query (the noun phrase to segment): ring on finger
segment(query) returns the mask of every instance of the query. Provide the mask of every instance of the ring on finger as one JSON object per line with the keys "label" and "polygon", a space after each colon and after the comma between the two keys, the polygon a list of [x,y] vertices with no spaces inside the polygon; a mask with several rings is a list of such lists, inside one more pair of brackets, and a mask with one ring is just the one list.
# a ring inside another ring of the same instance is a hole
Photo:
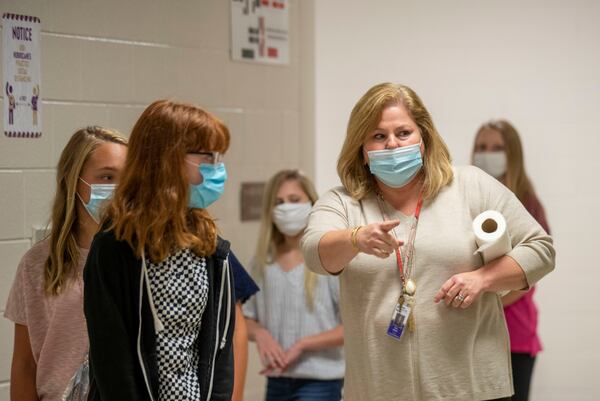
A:
{"label": "ring on finger", "polygon": [[462,303],[465,299],[465,296],[459,293],[455,298],[460,302],[458,303]]}

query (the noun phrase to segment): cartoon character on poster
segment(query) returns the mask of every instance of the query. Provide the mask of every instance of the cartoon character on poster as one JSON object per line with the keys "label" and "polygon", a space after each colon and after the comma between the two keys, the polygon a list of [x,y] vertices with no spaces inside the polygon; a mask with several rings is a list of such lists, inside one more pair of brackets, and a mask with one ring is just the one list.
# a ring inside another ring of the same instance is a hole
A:
{"label": "cartoon character on poster", "polygon": [[16,107],[16,101],[14,96],[13,95],[13,89],[12,84],[11,86],[9,82],[6,82],[6,86],[5,88],[8,101],[8,106],[9,124],[12,125],[14,124],[14,111]]}
{"label": "cartoon character on poster", "polygon": [[38,112],[39,87],[39,85],[35,85],[34,87],[33,85],[33,96],[31,97],[32,119],[33,125],[36,126],[38,125],[38,120],[37,116]]}

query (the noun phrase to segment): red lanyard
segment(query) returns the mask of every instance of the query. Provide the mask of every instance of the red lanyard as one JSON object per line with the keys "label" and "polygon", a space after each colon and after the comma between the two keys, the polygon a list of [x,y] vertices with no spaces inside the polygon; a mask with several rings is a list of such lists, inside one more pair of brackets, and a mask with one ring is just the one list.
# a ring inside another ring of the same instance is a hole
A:
{"label": "red lanyard", "polygon": [[[407,251],[407,264],[411,262],[408,259],[409,257],[412,261],[414,250],[414,242],[416,234],[416,230],[420,214],[423,198],[421,193],[419,197],[414,215],[415,221],[409,233],[409,242],[407,245],[408,253]],[[401,255],[400,247],[395,249],[398,268],[401,280],[404,286],[406,279],[404,273],[404,266]]]}

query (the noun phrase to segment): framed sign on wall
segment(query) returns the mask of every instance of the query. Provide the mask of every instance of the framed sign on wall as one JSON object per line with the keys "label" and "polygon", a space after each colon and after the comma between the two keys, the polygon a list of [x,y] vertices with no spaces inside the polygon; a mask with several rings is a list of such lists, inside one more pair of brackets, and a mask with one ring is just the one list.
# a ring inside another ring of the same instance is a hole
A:
{"label": "framed sign on wall", "polygon": [[288,14],[289,0],[231,0],[231,21],[232,59],[236,61],[242,61],[289,65],[289,18]]}
{"label": "framed sign on wall", "polygon": [[4,13],[2,17],[3,35],[3,83],[2,88],[5,100],[3,104],[4,122],[4,132],[6,136],[17,138],[39,138],[42,134],[41,74],[41,66],[40,37],[41,23],[38,17]]}

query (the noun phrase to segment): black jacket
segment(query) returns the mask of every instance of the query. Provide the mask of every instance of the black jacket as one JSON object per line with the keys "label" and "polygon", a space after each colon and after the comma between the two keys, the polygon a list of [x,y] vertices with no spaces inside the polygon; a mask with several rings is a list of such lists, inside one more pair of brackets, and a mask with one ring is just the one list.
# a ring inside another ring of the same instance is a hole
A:
{"label": "black jacket", "polygon": [[[90,342],[90,390],[88,401],[158,401],[159,388],[154,317],[148,295],[148,283],[142,270],[142,261],[135,256],[130,246],[125,242],[117,241],[112,231],[104,231],[95,235],[84,270],[84,307]],[[208,301],[202,317],[201,330],[196,343],[200,358],[198,376],[200,380],[201,400],[230,400],[233,387],[233,358],[232,341],[235,315],[232,272],[228,265],[229,242],[219,238],[216,253],[206,260],[209,283]]]}

